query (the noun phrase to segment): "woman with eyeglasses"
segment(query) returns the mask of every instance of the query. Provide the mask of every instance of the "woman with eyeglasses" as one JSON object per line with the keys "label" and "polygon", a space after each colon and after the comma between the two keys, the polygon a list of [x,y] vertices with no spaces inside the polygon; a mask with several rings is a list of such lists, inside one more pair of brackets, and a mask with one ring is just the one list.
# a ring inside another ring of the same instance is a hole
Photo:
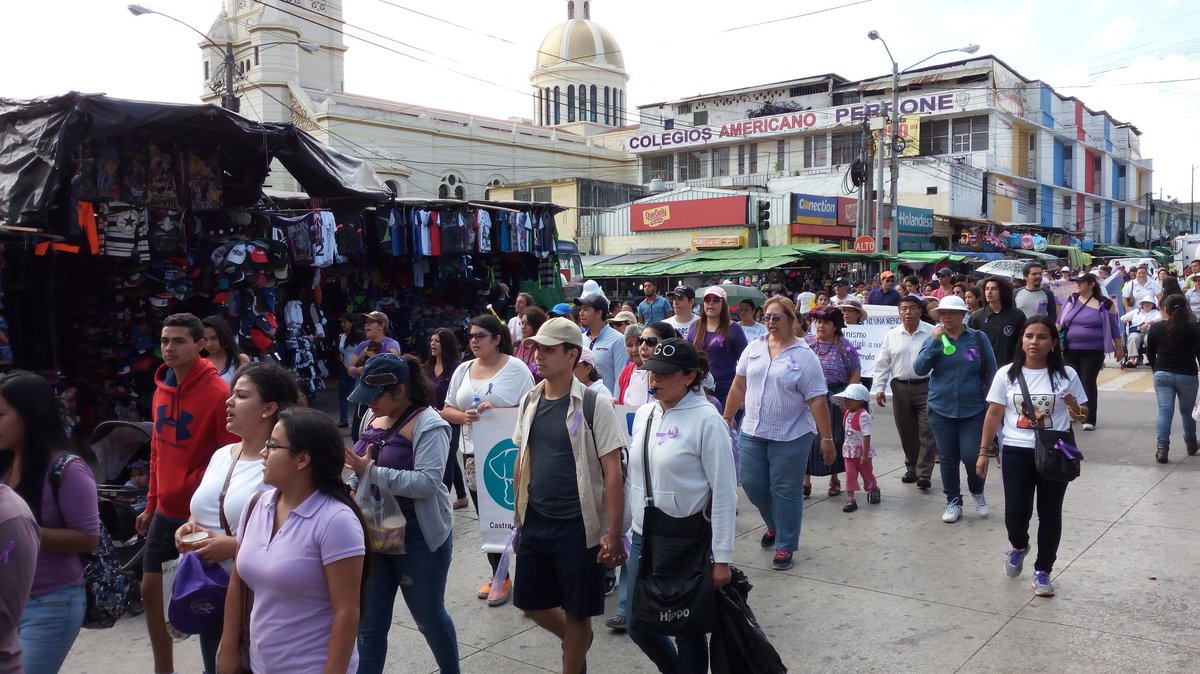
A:
{"label": "woman with eyeglasses", "polygon": [[720,286],[713,286],[704,291],[702,306],[702,318],[693,326],[691,338],[698,351],[702,352],[707,358],[709,368],[715,383],[715,397],[724,405],[734,377],[737,362],[747,345],[748,341],[740,325],[732,321],[726,290]]}
{"label": "woman with eyeglasses", "polygon": [[361,657],[358,674],[383,673],[397,590],[401,593],[409,611],[432,652],[442,674],[459,672],[459,655],[455,627],[445,608],[445,590],[452,554],[452,516],[448,491],[443,480],[451,433],[450,426],[433,406],[434,392],[416,357],[385,355],[371,360],[351,395],[352,402],[369,406],[372,414],[359,442],[345,454],[346,467],[354,472],[350,485],[355,488],[369,471],[374,482],[396,500],[406,520],[403,554],[372,554],[363,618],[357,634]]}
{"label": "woman with eyeglasses", "polygon": [[[461,364],[452,375],[442,415],[449,423],[463,425],[460,448],[464,458],[464,475],[473,504],[478,514],[478,497],[472,424],[490,409],[517,406],[523,395],[534,387],[534,380],[529,368],[519,359],[513,356],[511,337],[506,327],[494,315],[486,314],[473,319],[468,328],[468,346],[475,358]],[[511,589],[511,578],[506,580],[502,593],[495,600],[489,600],[489,605],[498,606],[507,602]],[[500,561],[500,553],[487,553],[493,577]],[[487,599],[491,589],[490,579],[476,592],[479,599]]]}
{"label": "woman with eyeglasses", "polygon": [[[645,362],[651,355],[655,347],[663,340],[679,336],[675,328],[667,322],[660,321],[646,325],[637,341],[638,351],[641,362]],[[653,398],[649,386],[648,373],[641,369],[636,369],[631,373],[629,383],[623,395],[622,404],[640,406]]]}
{"label": "woman with eyeglasses", "polygon": [[529,306],[518,317],[520,340],[515,346],[514,355],[526,364],[534,378],[535,384],[542,379],[537,373],[536,358],[536,344],[528,338],[536,334],[543,324],[548,320],[548,316],[539,306]]}
{"label": "woman with eyeglasses", "polygon": [[764,302],[764,320],[768,329],[767,339],[750,342],[737,363],[736,373],[723,414],[725,420],[732,429],[737,411],[745,409],[739,436],[741,478],[747,497],[759,509],[767,528],[761,540],[761,548],[776,550],[772,568],[781,571],[791,568],[793,555],[798,548],[803,512],[803,478],[810,454],[819,436],[819,447],[825,462],[833,462],[837,457],[825,394],[828,390],[819,358],[804,341],[792,333],[798,320],[795,307],[788,298],[777,296]]}
{"label": "woman with eyeglasses", "polygon": [[355,642],[362,608],[366,543],[364,518],[342,481],[345,450],[342,437],[333,420],[321,411],[299,407],[283,410],[263,449],[263,483],[272,488],[250,501],[237,530],[239,548],[228,587],[218,665],[218,672],[243,672],[240,643],[243,634],[245,597],[249,596],[249,668],[256,672],[355,672],[359,661]]}
{"label": "woman with eyeglasses", "polygon": [[[226,402],[227,430],[240,438],[240,442],[221,447],[214,453],[190,502],[190,519],[177,529],[174,538],[176,547],[182,553],[194,551],[206,565],[219,564],[229,573],[238,550],[237,533],[242,513],[255,492],[263,489],[263,448],[270,436],[281,411],[301,404],[301,391],[292,372],[273,362],[249,362],[234,373],[230,395]],[[205,672],[216,672],[216,658],[222,632],[216,627],[212,632],[200,633],[200,649]],[[184,537],[200,532],[208,536],[199,542],[185,544]]]}

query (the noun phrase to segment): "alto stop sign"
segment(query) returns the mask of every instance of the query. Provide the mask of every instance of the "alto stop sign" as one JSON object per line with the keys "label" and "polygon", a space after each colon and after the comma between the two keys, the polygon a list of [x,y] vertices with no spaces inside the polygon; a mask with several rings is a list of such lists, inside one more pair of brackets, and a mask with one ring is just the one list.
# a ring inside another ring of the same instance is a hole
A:
{"label": "alto stop sign", "polygon": [[876,253],[876,242],[874,238],[869,236],[858,236],[854,242],[854,252],[861,254],[872,254]]}

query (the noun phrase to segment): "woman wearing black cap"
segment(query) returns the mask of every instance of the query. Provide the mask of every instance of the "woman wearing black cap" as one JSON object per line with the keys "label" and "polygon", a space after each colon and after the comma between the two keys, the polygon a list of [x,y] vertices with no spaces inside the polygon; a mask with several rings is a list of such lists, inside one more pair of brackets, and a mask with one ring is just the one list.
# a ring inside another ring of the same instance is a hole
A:
{"label": "woman wearing black cap", "polygon": [[[647,494],[653,497],[651,506],[670,518],[672,534],[691,529],[708,544],[712,562],[713,585],[719,588],[730,582],[735,530],[736,482],[729,432],[716,408],[707,401],[700,387],[705,373],[695,346],[685,339],[671,338],[659,342],[642,368],[648,371],[654,399],[639,408],[633,423],[633,435],[630,445],[626,500],[633,512],[633,535],[628,567],[631,577],[637,578],[644,538],[665,533],[661,530],[646,532]],[[674,639],[640,632],[630,625],[628,635],[662,672],[707,672],[708,654],[705,636],[678,637]]]}

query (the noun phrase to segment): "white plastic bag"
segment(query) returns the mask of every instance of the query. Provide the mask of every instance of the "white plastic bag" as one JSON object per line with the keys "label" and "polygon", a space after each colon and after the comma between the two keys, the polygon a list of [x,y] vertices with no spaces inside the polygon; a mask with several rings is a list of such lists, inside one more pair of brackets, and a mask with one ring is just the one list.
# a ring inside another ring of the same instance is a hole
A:
{"label": "white plastic bag", "polygon": [[375,464],[370,462],[358,486],[355,499],[364,516],[370,548],[374,552],[386,554],[403,554],[405,550],[405,541],[406,519],[394,495],[386,491],[380,483],[378,471],[374,470]]}
{"label": "white plastic bag", "polygon": [[1200,421],[1200,401],[1198,401],[1194,407],[1192,413],[1192,418],[1197,421]]}

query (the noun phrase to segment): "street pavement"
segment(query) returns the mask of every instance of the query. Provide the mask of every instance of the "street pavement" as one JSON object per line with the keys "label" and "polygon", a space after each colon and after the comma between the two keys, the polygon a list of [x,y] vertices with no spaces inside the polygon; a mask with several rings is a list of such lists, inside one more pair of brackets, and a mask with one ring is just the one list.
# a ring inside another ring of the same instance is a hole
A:
{"label": "street pavement", "polygon": [[[1155,398],[1146,388],[1149,370],[1123,371],[1110,364],[1104,372],[1097,431],[1076,433],[1086,457],[1082,476],[1067,490],[1063,537],[1053,579],[1058,596],[1035,599],[1030,588],[1033,554],[1021,578],[1009,579],[1001,569],[1006,543],[1002,486],[994,466],[986,491],[994,513],[982,520],[969,503],[960,522],[946,525],[940,519],[944,506],[937,471],[928,494],[900,482],[904,467],[890,407],[877,411],[875,424],[882,503],[843,514],[843,497],[825,497],[826,481],[819,477],[806,504],[800,549],[790,572],[770,571],[771,554],[757,545],[764,528],[755,508],[743,497],[739,504],[735,561],[755,585],[748,602],[791,671],[988,672],[1200,672],[1200,580],[1195,572],[1200,553],[1199,489],[1200,457],[1186,457],[1177,419],[1169,465],[1154,462]],[[474,594],[487,572],[474,513],[456,510],[453,559],[447,592],[447,608],[456,624],[463,672],[523,674],[559,671],[558,643],[510,605],[490,608]],[[110,630],[83,630],[62,671],[82,674],[153,671],[143,619],[126,617]],[[402,601],[397,601],[386,672],[421,673],[436,671],[434,661]],[[587,663],[592,674],[654,672],[649,660],[625,637],[605,630],[602,617],[595,620],[596,638]],[[176,644],[176,669],[183,674],[201,671],[197,637]],[[610,615],[617,601],[616,592],[608,601]],[[320,405],[333,409],[331,394]]]}

